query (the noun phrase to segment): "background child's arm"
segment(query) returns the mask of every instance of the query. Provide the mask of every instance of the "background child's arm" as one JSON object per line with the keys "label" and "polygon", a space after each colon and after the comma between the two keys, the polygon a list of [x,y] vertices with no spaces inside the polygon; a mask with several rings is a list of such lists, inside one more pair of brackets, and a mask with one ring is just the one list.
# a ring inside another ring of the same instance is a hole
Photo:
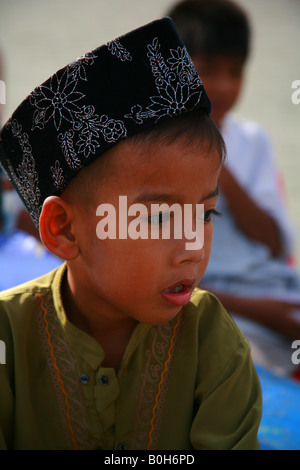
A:
{"label": "background child's arm", "polygon": [[223,167],[219,180],[220,187],[235,218],[237,224],[242,231],[250,238],[256,241],[258,241],[268,246],[273,256],[277,257],[281,255],[283,251],[282,243],[278,227],[275,221],[267,212],[257,205],[255,201],[251,198],[228,169]]}
{"label": "background child's arm", "polygon": [[253,320],[286,336],[294,339],[300,337],[300,321],[294,314],[295,311],[300,310],[300,304],[266,298],[256,299],[258,298],[251,298],[239,297],[221,293],[215,292],[214,293],[228,311]]}

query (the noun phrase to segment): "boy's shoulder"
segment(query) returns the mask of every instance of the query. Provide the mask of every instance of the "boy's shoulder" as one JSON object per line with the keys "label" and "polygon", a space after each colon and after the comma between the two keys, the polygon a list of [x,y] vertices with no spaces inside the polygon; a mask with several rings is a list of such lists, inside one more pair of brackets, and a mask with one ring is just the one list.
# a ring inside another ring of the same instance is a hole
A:
{"label": "boy's shoulder", "polygon": [[[39,348],[40,329],[44,318],[45,306],[55,313],[55,301],[54,297],[55,285],[63,274],[64,264],[49,273],[25,283],[9,289],[0,292],[0,340],[5,344],[6,354],[6,359],[9,370],[13,367],[13,363],[16,353],[21,359],[28,347],[33,348],[35,355]],[[49,321],[45,317],[45,324]]]}
{"label": "boy's shoulder", "polygon": [[44,290],[50,287],[57,272],[63,268],[60,266],[49,272],[39,277],[26,282],[11,288],[4,290],[0,292],[0,301],[4,301],[9,298],[12,297],[25,294],[34,291]]}
{"label": "boy's shoulder", "polygon": [[14,314],[21,316],[26,316],[31,308],[33,308],[36,297],[40,295],[42,297],[46,294],[51,292],[54,280],[62,273],[64,272],[65,264],[64,264],[59,267],[42,276],[27,282],[0,292],[0,320],[4,316]]}

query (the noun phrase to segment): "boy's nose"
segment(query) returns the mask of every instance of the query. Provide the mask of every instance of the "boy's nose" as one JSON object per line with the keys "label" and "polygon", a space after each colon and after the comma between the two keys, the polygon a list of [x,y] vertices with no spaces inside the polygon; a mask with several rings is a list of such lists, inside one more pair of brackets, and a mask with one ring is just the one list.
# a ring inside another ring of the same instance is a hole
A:
{"label": "boy's nose", "polygon": [[195,240],[191,243],[185,239],[181,241],[180,246],[178,246],[173,256],[173,260],[174,266],[186,262],[191,262],[196,263],[202,261],[204,258],[205,253],[204,242],[201,243],[199,239]]}

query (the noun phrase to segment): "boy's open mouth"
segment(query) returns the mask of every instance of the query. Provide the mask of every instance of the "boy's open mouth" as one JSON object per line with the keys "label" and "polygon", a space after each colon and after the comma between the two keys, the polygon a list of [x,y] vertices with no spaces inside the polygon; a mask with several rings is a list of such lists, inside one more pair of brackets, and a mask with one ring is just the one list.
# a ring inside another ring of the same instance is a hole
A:
{"label": "boy's open mouth", "polygon": [[178,306],[182,306],[187,304],[191,297],[193,284],[194,286],[195,279],[184,279],[169,287],[162,292],[162,296],[165,300],[174,305]]}
{"label": "boy's open mouth", "polygon": [[178,293],[182,291],[184,287],[182,284],[179,284],[179,285],[172,289],[170,288],[166,289],[166,291],[164,292],[171,293]]}

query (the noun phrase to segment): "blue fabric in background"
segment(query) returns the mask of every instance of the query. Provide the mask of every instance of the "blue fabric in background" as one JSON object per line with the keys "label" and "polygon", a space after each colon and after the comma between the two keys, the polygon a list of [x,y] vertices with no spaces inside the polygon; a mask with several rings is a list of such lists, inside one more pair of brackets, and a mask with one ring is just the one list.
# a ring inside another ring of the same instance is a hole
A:
{"label": "blue fabric in background", "polygon": [[0,291],[13,287],[43,275],[59,266],[63,261],[46,250],[42,244],[32,236],[20,231],[15,231],[10,236],[0,235]]}
{"label": "blue fabric in background", "polygon": [[[288,378],[277,376],[270,372],[256,365],[256,369],[261,382],[263,394],[263,413],[258,436],[260,444],[262,450],[300,450],[300,382]],[[293,352],[291,348],[291,356]]]}

